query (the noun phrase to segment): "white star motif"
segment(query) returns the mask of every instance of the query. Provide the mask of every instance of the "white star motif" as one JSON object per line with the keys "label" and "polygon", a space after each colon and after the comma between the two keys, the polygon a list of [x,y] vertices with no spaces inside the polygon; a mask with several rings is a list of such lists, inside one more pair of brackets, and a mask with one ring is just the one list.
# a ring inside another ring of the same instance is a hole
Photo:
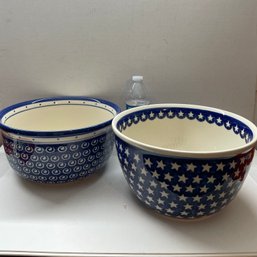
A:
{"label": "white star motif", "polygon": [[137,189],[137,193],[141,196],[142,196],[142,192],[138,190]]}
{"label": "white star motif", "polygon": [[240,164],[244,164],[244,163],[246,159],[245,157],[241,157],[240,160]]}
{"label": "white star motif", "polygon": [[204,186],[200,188],[200,192],[202,192],[206,193],[208,190],[208,189],[205,184]]}
{"label": "white star motif", "polygon": [[221,161],[221,163],[215,165],[217,165],[217,171],[220,171],[218,170],[223,171],[225,164],[224,165]]}
{"label": "white star motif", "polygon": [[219,184],[215,186],[215,191],[217,191],[221,190],[222,186],[223,185]]}
{"label": "white star motif", "polygon": [[213,200],[214,198],[214,196],[215,195],[211,194],[207,197],[207,200]]}
{"label": "white star motif", "polygon": [[137,183],[138,188],[142,190],[143,189],[142,185],[138,183],[138,185]]}
{"label": "white star motif", "polygon": [[240,170],[238,168],[237,170],[234,174],[236,178],[237,177],[240,175]]}
{"label": "white star motif", "polygon": [[174,187],[173,185],[173,190],[176,191],[180,192],[181,188],[177,183]]}
{"label": "white star motif", "polygon": [[141,169],[141,173],[146,176],[147,175],[147,171],[144,167]]}
{"label": "white star motif", "polygon": [[220,124],[222,121],[220,118],[220,117],[216,120],[217,122],[218,123]]}
{"label": "white star motif", "polygon": [[136,171],[136,166],[133,162],[132,165],[132,170]]}
{"label": "white star motif", "polygon": [[131,124],[132,122],[132,120],[130,119],[128,119],[128,123]]}
{"label": "white star motif", "polygon": [[134,154],[134,160],[137,162],[139,162],[140,159],[138,154]]}
{"label": "white star motif", "polygon": [[197,216],[200,216],[204,215],[204,212],[200,211],[201,212],[197,212]]}
{"label": "white star motif", "polygon": [[134,184],[134,182],[132,178],[129,178],[130,183],[133,184]]}
{"label": "white star motif", "polygon": [[146,182],[145,181],[142,177],[139,177],[139,181],[142,183]]}
{"label": "white star motif", "polygon": [[173,202],[171,202],[170,205],[171,208],[177,208],[177,204]]}
{"label": "white star motif", "polygon": [[123,151],[123,147],[121,143],[119,147],[120,151]]}
{"label": "white star motif", "polygon": [[219,196],[221,197],[219,198],[224,198],[225,196],[225,192],[222,192]]}
{"label": "white star motif", "polygon": [[191,185],[187,187],[186,188],[186,192],[191,192],[192,193],[194,189]]}
{"label": "white star motif", "polygon": [[161,168],[163,171],[165,166],[167,166],[163,163],[162,159],[161,161],[157,161],[157,168]]}
{"label": "white star motif", "polygon": [[143,113],[141,117],[143,120],[146,118],[146,115]]}
{"label": "white star motif", "polygon": [[187,165],[187,171],[191,171],[194,172],[194,171],[197,166],[196,166],[192,163],[188,164]]}
{"label": "white star motif", "polygon": [[125,120],[123,123],[123,127],[127,126],[126,125]]}
{"label": "white star motif", "polygon": [[129,152],[128,148],[126,148],[125,153],[127,156],[128,157],[129,156]]}
{"label": "white star motif", "polygon": [[166,191],[161,191],[161,197],[169,198],[168,197],[168,193],[164,192]]}
{"label": "white star motif", "polygon": [[178,165],[175,161],[175,163],[171,163],[172,169],[176,170],[177,172],[181,166],[182,165]]}
{"label": "white star motif", "polygon": [[145,165],[149,166],[151,169],[152,163],[150,159],[151,158],[148,158],[144,160]]}
{"label": "white star motif", "polygon": [[174,213],[174,210],[173,210],[169,208],[169,209],[166,210],[167,213],[172,213],[170,214]]}
{"label": "white star motif", "polygon": [[225,173],[222,178],[223,178],[224,181],[226,181],[230,178],[229,177],[227,173]]}
{"label": "white star motif", "polygon": [[128,162],[126,158],[124,160],[125,165],[128,165]]}
{"label": "white star motif", "polygon": [[237,163],[233,160],[233,161],[229,163],[230,167],[230,169],[235,169]]}
{"label": "white star motif", "polygon": [[210,121],[214,120],[213,119],[213,118],[210,114],[208,117],[209,122]]}
{"label": "white star motif", "polygon": [[208,178],[208,183],[215,183],[213,182],[217,179],[212,176]]}
{"label": "white star motif", "polygon": [[160,175],[159,175],[157,171],[154,171],[153,173],[153,177],[157,178],[158,179]]}
{"label": "white star motif", "polygon": [[217,206],[217,202],[213,202],[211,205],[212,209],[213,208]]}
{"label": "white star motif", "polygon": [[226,125],[229,129],[231,125],[229,121],[227,121],[226,124]]}
{"label": "white star motif", "polygon": [[203,119],[203,116],[201,112],[198,116],[198,119],[201,119],[199,120]]}
{"label": "white star motif", "polygon": [[233,188],[230,192],[231,195],[233,195],[235,191],[235,188]]}
{"label": "white star motif", "polygon": [[200,209],[198,210],[205,209],[206,205],[202,204],[200,204],[198,208]]}
{"label": "white star motif", "polygon": [[164,182],[159,183],[161,184],[161,188],[168,189],[168,185]]}
{"label": "white star motif", "polygon": [[198,194],[197,196],[193,197],[193,201],[196,202],[200,202],[201,200],[201,196],[200,198]]}
{"label": "white star motif", "polygon": [[239,129],[237,125],[234,127],[235,132],[238,132]]}
{"label": "white star motif", "polygon": [[232,180],[228,183],[228,187],[232,187],[233,183]]}
{"label": "white star motif", "polygon": [[157,185],[155,181],[151,181],[150,183],[150,187],[151,186],[155,188],[157,187]]}
{"label": "white star motif", "polygon": [[134,178],[135,176],[135,174],[131,172],[130,176]]}
{"label": "white star motif", "polygon": [[164,201],[159,198],[158,200],[158,204],[162,204],[163,206],[164,202]]}
{"label": "white star motif", "polygon": [[244,128],[241,132],[241,134],[243,137],[245,133]]}
{"label": "white star motif", "polygon": [[194,176],[193,183],[198,183],[199,184],[202,179],[203,178],[201,178],[197,175],[195,178]]}
{"label": "white star motif", "polygon": [[210,170],[212,166],[211,167],[208,163],[204,165],[202,165],[203,170],[202,171],[210,172]]}
{"label": "white star motif", "polygon": [[222,202],[223,205],[227,203],[228,201],[228,199],[224,199]]}
{"label": "white star motif", "polygon": [[161,211],[162,210],[162,206],[161,208],[158,204],[156,207],[157,210]]}
{"label": "white star motif", "polygon": [[184,194],[180,196],[179,195],[179,200],[182,201],[186,201],[187,199],[187,198]]}
{"label": "white star motif", "polygon": [[162,111],[159,112],[159,117],[163,117],[163,115],[164,115]]}
{"label": "white star motif", "polygon": [[153,194],[154,191],[150,188],[147,189],[147,190],[149,194]]}
{"label": "white star motif", "polygon": [[154,202],[153,198],[150,196],[145,197],[147,198],[149,202]]}
{"label": "white star motif", "polygon": [[149,118],[153,118],[154,117],[154,113],[152,111],[149,116],[151,117]]}
{"label": "white star motif", "polygon": [[188,116],[191,118],[195,117],[193,116],[195,115],[191,112],[189,112]]}
{"label": "white star motif", "polygon": [[171,111],[169,111],[168,114],[168,116],[171,116],[169,117],[173,116],[173,112]]}
{"label": "white star motif", "polygon": [[179,182],[183,182],[186,183],[186,180],[189,178],[185,177],[184,173],[183,175],[179,176],[178,175],[179,181]]}
{"label": "white star motif", "polygon": [[174,176],[171,176],[168,172],[166,175],[165,173],[165,178],[163,178],[169,181],[171,181],[173,177]]}
{"label": "white star motif", "polygon": [[178,114],[179,117],[183,117],[184,114],[181,110]]}
{"label": "white star motif", "polygon": [[185,210],[190,209],[192,209],[192,205],[188,204],[187,204],[183,207],[185,207]]}
{"label": "white star motif", "polygon": [[188,214],[188,212],[184,211],[183,212],[182,210],[181,215],[187,216]]}

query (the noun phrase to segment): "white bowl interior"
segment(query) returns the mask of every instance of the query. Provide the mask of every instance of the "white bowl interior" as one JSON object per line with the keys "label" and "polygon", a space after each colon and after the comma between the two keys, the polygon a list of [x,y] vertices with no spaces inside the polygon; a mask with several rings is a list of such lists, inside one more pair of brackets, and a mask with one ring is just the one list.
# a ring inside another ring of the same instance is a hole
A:
{"label": "white bowl interior", "polygon": [[196,120],[182,119],[176,117],[172,119],[165,118],[161,119],[147,120],[143,122],[140,121],[138,124],[133,124],[122,131],[122,134],[129,138],[145,144],[167,149],[186,151],[221,151],[240,147],[246,144],[245,140],[240,137],[240,135],[236,135],[232,130],[228,130],[223,126],[218,126],[215,124],[210,124],[206,122],[200,122]]}
{"label": "white bowl interior", "polygon": [[78,101],[75,100],[71,101],[65,101],[45,102],[32,104],[15,109],[7,113],[2,119],[3,124],[12,128],[16,129],[32,131],[61,131],[77,129],[94,126],[108,121],[112,119],[115,115],[115,110],[109,106],[104,105],[106,104],[92,102],[88,101]]}

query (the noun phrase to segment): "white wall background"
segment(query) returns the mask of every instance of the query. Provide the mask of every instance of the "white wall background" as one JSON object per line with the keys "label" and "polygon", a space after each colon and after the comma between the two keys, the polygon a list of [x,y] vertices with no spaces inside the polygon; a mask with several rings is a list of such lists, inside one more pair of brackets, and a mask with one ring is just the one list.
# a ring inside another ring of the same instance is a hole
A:
{"label": "white wall background", "polygon": [[256,28],[257,20],[256,16],[257,1],[243,0],[138,0],[0,0],[0,107],[20,101],[33,98],[57,95],[85,95],[102,97],[122,104],[121,97],[125,81],[133,74],[142,74],[155,102],[178,102],[203,104],[227,109],[253,119],[256,81],[256,55],[257,45]]}

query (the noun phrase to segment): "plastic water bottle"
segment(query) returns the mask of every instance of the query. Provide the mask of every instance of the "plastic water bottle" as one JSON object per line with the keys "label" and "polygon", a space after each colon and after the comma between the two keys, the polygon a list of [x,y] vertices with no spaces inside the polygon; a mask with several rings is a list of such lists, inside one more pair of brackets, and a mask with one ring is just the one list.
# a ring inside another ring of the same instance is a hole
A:
{"label": "plastic water bottle", "polygon": [[126,109],[130,109],[131,108],[150,104],[150,100],[146,98],[146,92],[145,87],[143,81],[143,76],[132,76],[132,79],[130,83],[127,91],[126,100]]}

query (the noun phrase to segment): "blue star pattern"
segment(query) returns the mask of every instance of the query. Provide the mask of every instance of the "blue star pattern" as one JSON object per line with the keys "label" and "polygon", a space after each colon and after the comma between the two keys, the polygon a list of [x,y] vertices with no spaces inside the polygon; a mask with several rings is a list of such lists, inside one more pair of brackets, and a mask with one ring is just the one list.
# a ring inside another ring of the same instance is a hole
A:
{"label": "blue star pattern", "polygon": [[170,216],[178,218],[189,219],[198,218],[216,213],[223,208],[234,199],[242,185],[249,169],[250,164],[254,154],[253,150],[241,155],[226,159],[208,159],[204,160],[166,157],[162,156],[157,156],[129,145],[120,139],[116,137],[116,146],[120,163],[125,177],[131,189],[142,202],[161,213]]}
{"label": "blue star pattern", "polygon": [[38,144],[30,142],[25,142],[14,140],[5,136],[3,138],[4,146],[7,158],[12,168],[22,177],[26,179],[41,183],[62,183],[71,182],[78,179],[84,178],[91,174],[96,170],[104,166],[111,153],[113,146],[113,133],[111,132],[89,139],[71,143],[51,144]]}
{"label": "blue star pattern", "polygon": [[[177,218],[186,219],[193,219],[211,215],[217,212],[223,208],[234,199],[242,185],[247,174],[254,154],[254,149],[251,149],[244,153],[228,158],[218,158],[203,159],[180,157],[164,156],[144,150],[127,143],[116,135],[116,147],[120,163],[125,177],[131,189],[143,203],[163,214]],[[195,120],[199,122],[206,122],[214,126],[223,127],[238,136],[247,143],[252,141],[253,137],[253,132],[247,125],[233,117],[214,111],[180,107],[173,107],[161,108],[155,107],[129,113],[121,118],[116,125],[119,131],[123,132],[127,127],[134,126],[140,122],[157,119],[184,119]]]}

